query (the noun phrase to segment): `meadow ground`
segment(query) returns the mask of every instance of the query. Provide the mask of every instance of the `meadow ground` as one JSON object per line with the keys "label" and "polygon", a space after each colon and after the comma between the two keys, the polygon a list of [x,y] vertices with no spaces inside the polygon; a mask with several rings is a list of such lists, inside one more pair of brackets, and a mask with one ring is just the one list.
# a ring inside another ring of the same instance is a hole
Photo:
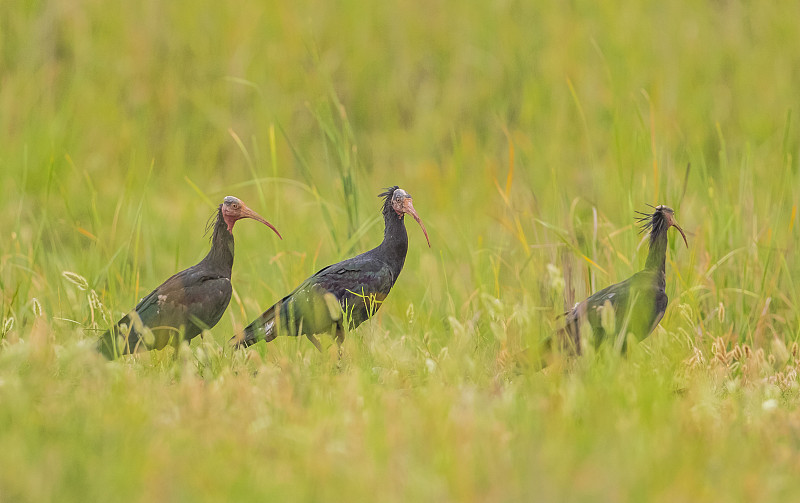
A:
{"label": "meadow ground", "polygon": [[[36,0],[0,3],[0,501],[800,501],[800,396],[797,379],[800,335],[799,165],[800,2],[521,2],[279,2]],[[349,335],[340,361],[328,338],[320,354],[305,340],[282,339],[234,353],[224,345],[228,337],[319,267],[374,246],[382,236],[376,194],[393,183],[409,190],[431,236],[431,250],[412,221],[407,266],[378,316]],[[95,337],[167,276],[198,261],[207,251],[206,221],[225,194],[237,195],[281,229],[283,242],[251,220],[236,224],[235,296],[221,323],[191,346],[105,363],[91,351]],[[671,205],[689,237],[688,250],[672,234],[667,266],[668,311],[657,331],[623,358],[602,349],[569,367],[538,371],[536,349],[567,304],[640,269],[647,249],[632,218],[647,203]]]}

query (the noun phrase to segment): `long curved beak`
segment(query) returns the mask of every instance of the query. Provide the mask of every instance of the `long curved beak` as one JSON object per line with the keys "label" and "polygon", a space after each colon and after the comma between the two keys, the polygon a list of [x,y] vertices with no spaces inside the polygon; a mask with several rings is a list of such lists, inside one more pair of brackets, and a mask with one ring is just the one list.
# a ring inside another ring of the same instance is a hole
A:
{"label": "long curved beak", "polygon": [[421,227],[426,238],[429,248],[432,247],[431,246],[427,231],[423,223],[414,208],[411,197],[407,197],[403,203],[403,212],[411,215]]}
{"label": "long curved beak", "polygon": [[687,248],[688,248],[688,243],[685,235],[683,230],[682,229],[673,218],[672,221],[672,226],[674,226],[680,233],[681,234]]}
{"label": "long curved beak", "polygon": [[280,239],[282,239],[282,237],[278,230],[270,223],[262,217],[257,213],[242,203],[242,207],[240,211],[240,218],[250,218],[260,222],[267,226],[271,229],[277,234]]}

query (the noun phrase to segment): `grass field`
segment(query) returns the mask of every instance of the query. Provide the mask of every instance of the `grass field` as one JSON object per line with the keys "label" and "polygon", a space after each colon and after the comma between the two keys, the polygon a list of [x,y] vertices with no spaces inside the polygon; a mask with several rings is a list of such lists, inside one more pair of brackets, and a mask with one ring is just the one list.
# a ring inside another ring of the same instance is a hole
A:
{"label": "grass field", "polygon": [[[0,501],[742,501],[800,501],[800,266],[799,260],[800,144],[800,3],[787,1],[559,2],[279,2],[34,0],[0,3]],[[234,353],[224,341],[319,267],[375,246],[383,236],[377,194],[394,183],[410,192],[431,236],[431,250],[412,220],[406,267],[378,316],[347,336],[341,361],[329,337],[321,354],[306,341],[285,338]],[[188,346],[106,363],[93,352],[93,340],[155,286],[207,253],[206,221],[226,194],[236,195],[278,227],[285,240],[250,220],[236,224],[235,296],[223,319],[209,334]],[[604,348],[569,365],[538,371],[536,347],[551,334],[563,307],[642,268],[647,246],[633,225],[634,211],[649,203],[673,206],[690,242],[687,250],[672,230],[667,265],[668,311],[657,331],[623,358]]]}

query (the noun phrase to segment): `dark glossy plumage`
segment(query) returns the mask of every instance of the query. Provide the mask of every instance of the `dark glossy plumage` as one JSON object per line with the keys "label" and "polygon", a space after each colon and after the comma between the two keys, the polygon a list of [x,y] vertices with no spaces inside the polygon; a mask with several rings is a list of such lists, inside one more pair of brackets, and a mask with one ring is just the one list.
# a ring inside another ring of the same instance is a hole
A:
{"label": "dark glossy plumage", "polygon": [[271,341],[279,335],[305,335],[319,348],[319,343],[313,335],[331,333],[341,344],[347,324],[353,329],[371,317],[378,309],[395,283],[403,267],[408,247],[408,238],[403,218],[406,213],[411,214],[421,225],[427,240],[427,233],[413,207],[411,196],[395,185],[379,196],[384,197],[383,214],[385,222],[384,239],[378,247],[350,259],[325,267],[306,280],[288,295],[279,301],[246,327],[243,333],[232,337],[231,342],[238,346],[248,346],[262,340]]}
{"label": "dark glossy plumage", "polygon": [[639,221],[644,231],[649,231],[649,252],[644,269],[626,280],[602,289],[576,305],[566,314],[564,332],[568,335],[566,342],[570,349],[580,353],[580,332],[582,327],[586,327],[593,334],[595,345],[612,336],[619,348],[624,348],[627,334],[632,334],[640,340],[650,335],[661,320],[665,312],[668,300],[665,290],[665,268],[667,240],[667,231],[671,225],[677,228],[686,242],[684,233],[674,218],[674,210],[665,206],[657,206],[652,214],[640,213]]}
{"label": "dark glossy plumage", "polygon": [[131,313],[125,316],[100,338],[97,344],[97,350],[109,359],[141,350],[161,349],[171,342],[176,344],[181,338],[189,340],[218,323],[227,308],[232,294],[231,277],[234,254],[233,224],[240,218],[253,218],[260,221],[277,232],[274,227],[234,197],[228,195],[219,207],[213,226],[210,251],[199,263],[172,276],[140,301]]}

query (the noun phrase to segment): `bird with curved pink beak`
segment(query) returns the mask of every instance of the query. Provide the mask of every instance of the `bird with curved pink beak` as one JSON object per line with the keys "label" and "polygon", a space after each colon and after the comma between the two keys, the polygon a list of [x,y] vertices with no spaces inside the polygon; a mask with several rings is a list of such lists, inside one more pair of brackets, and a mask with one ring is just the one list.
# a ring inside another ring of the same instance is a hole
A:
{"label": "bird with curved pink beak", "polygon": [[643,269],[627,279],[598,291],[565,313],[565,323],[558,342],[571,352],[579,352],[588,342],[598,346],[603,340],[613,341],[615,348],[624,352],[630,334],[641,340],[651,335],[664,316],[668,303],[666,291],[666,253],[668,246],[668,229],[673,226],[679,231],[688,249],[688,242],[683,230],[676,221],[673,209],[664,205],[652,206],[653,212],[637,212],[641,231],[649,234],[649,251]]}
{"label": "bird with curved pink beak", "polygon": [[322,269],[304,281],[294,290],[279,300],[246,327],[243,332],[232,337],[230,343],[237,346],[249,346],[261,340],[272,341],[280,335],[295,336],[306,336],[319,350],[321,346],[315,335],[332,334],[340,345],[347,331],[353,329],[374,315],[386,299],[403,269],[409,245],[408,235],[403,217],[408,214],[414,218],[422,229],[429,247],[431,246],[426,228],[414,208],[411,196],[398,186],[392,186],[378,196],[383,199],[381,211],[384,221],[384,240],[375,248]]}
{"label": "bird with curved pink beak", "polygon": [[189,340],[216,325],[223,315],[229,304],[232,293],[231,277],[234,258],[234,240],[232,229],[237,220],[247,218],[257,220],[270,228],[282,239],[276,228],[234,196],[226,196],[211,220],[212,233],[210,250],[202,261],[172,276],[145,297],[126,315],[106,332],[97,342],[97,350],[109,359],[125,354],[154,349],[161,349],[169,344],[178,344],[182,340]]}

